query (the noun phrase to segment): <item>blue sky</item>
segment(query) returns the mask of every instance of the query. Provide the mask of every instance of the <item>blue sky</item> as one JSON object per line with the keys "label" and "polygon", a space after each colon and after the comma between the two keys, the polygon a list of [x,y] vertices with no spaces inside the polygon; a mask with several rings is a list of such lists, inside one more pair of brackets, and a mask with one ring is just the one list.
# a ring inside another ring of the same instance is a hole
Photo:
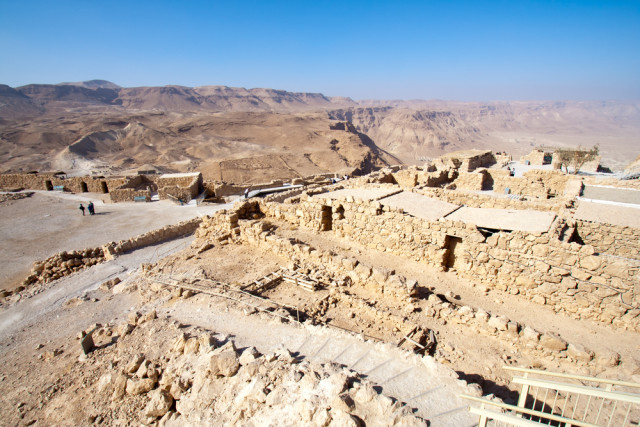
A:
{"label": "blue sky", "polygon": [[371,1],[161,1],[110,0],[60,1],[0,0],[0,82],[14,87],[26,84],[105,79],[123,86],[152,86],[174,84],[189,86],[212,85],[273,88],[363,99],[434,99],[484,101],[495,100],[640,99],[640,1]]}

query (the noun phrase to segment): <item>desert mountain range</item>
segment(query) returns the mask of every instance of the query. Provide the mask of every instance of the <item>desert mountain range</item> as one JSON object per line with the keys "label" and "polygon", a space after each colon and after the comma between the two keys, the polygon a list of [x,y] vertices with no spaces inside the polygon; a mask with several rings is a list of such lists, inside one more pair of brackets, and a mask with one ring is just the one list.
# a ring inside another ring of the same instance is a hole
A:
{"label": "desert mountain range", "polygon": [[72,173],[122,173],[150,163],[165,171],[203,171],[205,178],[235,182],[262,182],[277,178],[289,178],[327,172],[350,173],[366,172],[373,168],[393,163],[422,164],[426,159],[452,151],[471,148],[483,148],[508,152],[516,156],[527,153],[537,146],[600,146],[604,165],[621,171],[640,151],[640,102],[596,101],[543,102],[537,101],[498,102],[398,101],[355,101],[346,97],[328,97],[318,93],[299,93],[270,89],[249,89],[220,86],[182,87],[176,86],[124,88],[102,79],[83,82],[50,85],[35,84],[14,88],[0,84],[0,157],[2,172],[57,169]]}

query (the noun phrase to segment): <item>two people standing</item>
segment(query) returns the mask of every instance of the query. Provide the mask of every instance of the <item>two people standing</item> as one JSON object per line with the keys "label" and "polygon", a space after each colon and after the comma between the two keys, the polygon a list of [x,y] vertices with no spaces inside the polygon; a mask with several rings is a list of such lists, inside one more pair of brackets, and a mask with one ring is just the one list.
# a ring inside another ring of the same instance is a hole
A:
{"label": "two people standing", "polygon": [[[95,213],[95,208],[93,203],[91,201],[87,206],[86,210],[87,209],[90,215],[94,215]],[[85,216],[85,206],[84,208],[83,204],[80,204],[79,208],[82,212],[82,215]]]}

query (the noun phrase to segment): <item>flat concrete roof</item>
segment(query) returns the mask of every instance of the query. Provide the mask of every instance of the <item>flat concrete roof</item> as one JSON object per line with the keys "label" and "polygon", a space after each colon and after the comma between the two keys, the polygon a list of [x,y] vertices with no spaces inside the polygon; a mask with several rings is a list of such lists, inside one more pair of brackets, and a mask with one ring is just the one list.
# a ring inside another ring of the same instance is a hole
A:
{"label": "flat concrete roof", "polygon": [[602,200],[607,201],[640,205],[640,190],[636,189],[618,188],[603,186],[594,186],[588,185],[584,188],[582,197],[586,199]]}
{"label": "flat concrete roof", "polygon": [[402,191],[402,190],[395,188],[396,189],[373,188],[354,188],[352,189],[343,189],[320,194],[314,195],[313,198],[330,199],[342,199],[350,196],[356,199],[370,201],[376,201],[387,197]]}
{"label": "flat concrete roof", "polygon": [[405,191],[380,200],[380,204],[394,208],[400,208],[410,215],[427,220],[434,221],[447,215],[459,208],[459,206],[423,195]]}
{"label": "flat concrete roof", "polygon": [[554,213],[529,210],[486,209],[482,208],[478,208],[462,207],[445,218],[448,220],[460,221],[473,224],[479,227],[502,230],[534,232],[547,232],[556,216]]}
{"label": "flat concrete roof", "polygon": [[578,208],[573,216],[575,219],[629,227],[640,228],[640,206],[636,207],[629,207],[617,206],[613,204],[606,204],[581,200],[578,205]]}
{"label": "flat concrete roof", "polygon": [[192,173],[175,173],[163,174],[158,178],[173,178],[190,177],[194,177],[198,176],[201,172],[194,172]]}

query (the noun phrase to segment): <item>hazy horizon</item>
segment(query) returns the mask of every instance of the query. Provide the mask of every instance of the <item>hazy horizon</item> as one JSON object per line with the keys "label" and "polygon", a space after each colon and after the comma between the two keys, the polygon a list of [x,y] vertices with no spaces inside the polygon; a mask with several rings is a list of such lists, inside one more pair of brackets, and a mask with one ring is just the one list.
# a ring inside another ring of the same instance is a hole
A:
{"label": "hazy horizon", "polygon": [[214,85],[250,88],[270,88],[295,92],[315,92],[330,96],[343,96],[358,100],[439,100],[469,102],[590,100],[633,101],[640,100],[640,1],[618,2],[585,1],[580,3],[539,1],[514,2],[496,1],[479,3],[460,1],[432,4],[425,2],[326,2],[319,4],[291,4],[287,2],[255,2],[229,3],[191,2],[186,6],[160,1],[89,3],[74,1],[57,4],[39,0],[4,4],[0,24],[0,45],[7,63],[0,70],[0,82],[15,87],[31,84],[48,84],[104,79],[125,87],[177,85],[190,87]]}

